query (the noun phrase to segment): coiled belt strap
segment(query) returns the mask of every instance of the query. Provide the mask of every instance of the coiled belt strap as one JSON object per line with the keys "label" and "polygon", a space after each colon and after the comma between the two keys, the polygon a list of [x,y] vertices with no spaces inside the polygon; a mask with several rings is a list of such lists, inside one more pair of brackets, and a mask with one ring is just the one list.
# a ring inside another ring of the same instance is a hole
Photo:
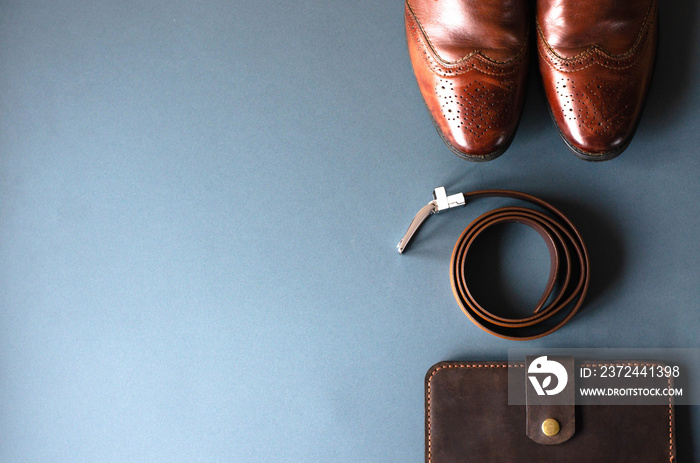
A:
{"label": "coiled belt strap", "polygon": [[[529,194],[508,190],[484,190],[448,196],[442,187],[434,191],[434,199],[418,213],[398,247],[401,254],[413,235],[428,216],[446,209],[464,205],[467,199],[482,197],[505,197],[525,201],[537,206],[546,212],[520,207],[504,207],[485,213],[472,222],[464,231],[455,245],[450,266],[450,275],[454,296],[465,314],[482,329],[499,337],[515,340],[527,340],[542,337],[559,329],[573,317],[582,305],[589,285],[590,271],[588,254],[580,233],[565,215],[549,203]],[[476,239],[491,227],[505,223],[519,223],[531,227],[543,238],[549,250],[551,263],[548,281],[542,296],[529,317],[515,319],[499,316],[481,306],[473,296],[466,279],[465,266],[471,249]]]}

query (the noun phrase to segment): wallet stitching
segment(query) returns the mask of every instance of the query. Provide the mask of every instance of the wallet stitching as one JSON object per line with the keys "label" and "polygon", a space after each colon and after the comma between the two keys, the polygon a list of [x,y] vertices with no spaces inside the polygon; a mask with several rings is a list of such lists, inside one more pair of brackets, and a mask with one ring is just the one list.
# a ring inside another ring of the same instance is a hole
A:
{"label": "wallet stitching", "polygon": [[493,368],[524,367],[524,364],[493,363],[487,364],[452,364],[439,366],[430,375],[427,382],[427,410],[426,417],[427,423],[428,459],[428,463],[432,462],[431,433],[430,404],[431,396],[431,381],[433,377],[439,370],[447,368]]}
{"label": "wallet stitching", "polygon": [[[447,368],[493,368],[524,367],[526,364],[518,363],[495,363],[469,364],[457,363],[438,366],[429,376],[427,382],[427,389],[426,393],[427,397],[426,411],[428,463],[432,462],[431,433],[431,420],[430,416],[431,394],[431,382],[433,377],[439,370]],[[672,396],[669,396],[669,462],[673,463],[674,459],[673,452],[673,409]],[[647,363],[637,363],[633,362],[623,363],[616,363],[601,364],[587,363],[584,365],[597,366],[616,366],[620,365],[627,366],[659,366],[659,364]],[[668,381],[669,388],[671,386],[671,379],[669,376]]]}

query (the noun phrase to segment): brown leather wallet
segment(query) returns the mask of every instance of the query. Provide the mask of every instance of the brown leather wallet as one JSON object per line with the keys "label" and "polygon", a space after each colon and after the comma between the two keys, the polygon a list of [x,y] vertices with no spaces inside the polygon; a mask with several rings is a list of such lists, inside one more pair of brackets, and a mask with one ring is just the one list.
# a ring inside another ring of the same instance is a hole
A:
{"label": "brown leather wallet", "polygon": [[[528,463],[535,462],[599,463],[614,462],[654,463],[675,462],[674,410],[672,400],[665,405],[572,405],[568,413],[563,406],[553,411],[536,406],[508,404],[508,372],[510,368],[524,368],[524,364],[509,364],[505,362],[443,362],[431,367],[426,376],[426,426],[425,457],[427,463],[490,462]],[[559,435],[550,442],[543,435],[537,436],[532,434],[533,429],[545,431],[543,418],[550,412],[557,414]]]}

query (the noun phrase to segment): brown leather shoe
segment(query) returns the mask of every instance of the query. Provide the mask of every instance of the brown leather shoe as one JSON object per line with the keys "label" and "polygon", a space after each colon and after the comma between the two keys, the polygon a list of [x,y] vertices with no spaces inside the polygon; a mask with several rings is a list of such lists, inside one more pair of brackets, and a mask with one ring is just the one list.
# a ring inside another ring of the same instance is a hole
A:
{"label": "brown leather shoe", "polygon": [[529,28],[527,1],[523,0],[406,0],[405,17],[409,52],[419,87],[437,130],[449,147],[459,156],[467,160],[486,161],[495,158],[504,152],[512,140],[520,117],[524,97],[528,54],[527,40]]}
{"label": "brown leather shoe", "polygon": [[621,1],[599,0],[537,0],[537,26],[539,63],[546,94],[553,117],[563,139],[578,157],[590,161],[608,160],[620,154],[630,142],[638,123],[651,78],[657,39],[657,0],[627,0]]}

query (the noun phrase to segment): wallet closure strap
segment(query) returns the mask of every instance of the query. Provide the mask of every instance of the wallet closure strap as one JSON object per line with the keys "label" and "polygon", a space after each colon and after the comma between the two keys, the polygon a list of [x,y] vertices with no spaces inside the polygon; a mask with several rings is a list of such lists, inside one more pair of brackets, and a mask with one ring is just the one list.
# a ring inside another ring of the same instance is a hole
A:
{"label": "wallet closure strap", "polygon": [[524,373],[527,377],[526,382],[526,435],[532,440],[543,445],[556,445],[567,441],[574,435],[576,430],[575,407],[574,358],[567,356],[542,356],[538,357],[527,357],[527,367]]}

